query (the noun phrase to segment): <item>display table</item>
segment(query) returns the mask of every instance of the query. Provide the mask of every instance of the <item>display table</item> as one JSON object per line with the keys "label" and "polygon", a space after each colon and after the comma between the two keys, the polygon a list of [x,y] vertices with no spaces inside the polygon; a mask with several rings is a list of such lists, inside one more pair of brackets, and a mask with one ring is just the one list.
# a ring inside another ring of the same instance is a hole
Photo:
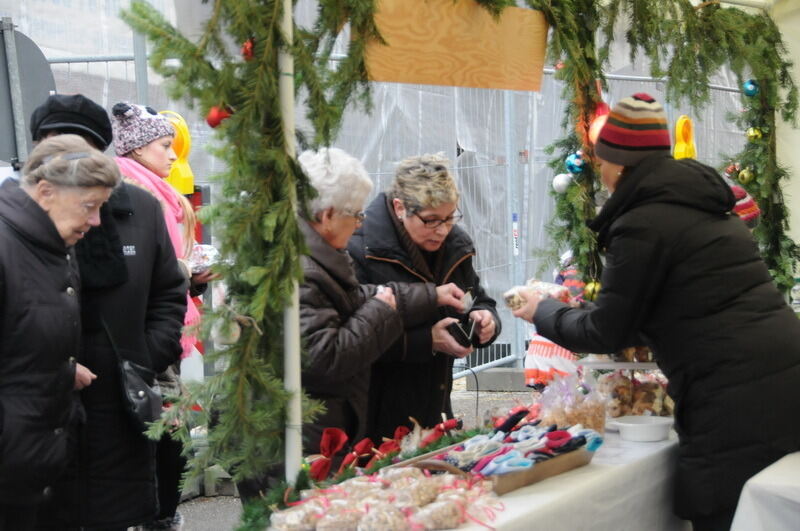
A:
{"label": "display table", "polygon": [[[669,441],[641,443],[623,441],[616,432],[607,432],[604,444],[597,452],[590,464],[511,492],[501,497],[506,509],[497,512],[494,522],[485,522],[498,530],[545,531],[593,529],[598,531],[691,530],[690,523],[677,518],[672,514],[673,478],[677,456],[677,438],[673,432]],[[477,531],[487,529],[475,523],[464,528]]]}
{"label": "display table", "polygon": [[784,457],[755,475],[746,482],[739,500],[731,531],[777,531],[798,529],[800,516],[800,451]]}

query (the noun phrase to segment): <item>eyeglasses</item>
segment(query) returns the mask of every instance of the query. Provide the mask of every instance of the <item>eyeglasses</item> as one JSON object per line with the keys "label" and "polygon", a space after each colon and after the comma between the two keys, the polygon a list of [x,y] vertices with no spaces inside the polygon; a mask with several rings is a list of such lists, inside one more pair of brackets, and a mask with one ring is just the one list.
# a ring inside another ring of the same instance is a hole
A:
{"label": "eyeglasses", "polygon": [[354,213],[349,211],[341,211],[341,212],[344,216],[348,216],[353,217],[357,220],[355,221],[360,224],[364,222],[366,215],[365,211],[362,210]]}
{"label": "eyeglasses", "polygon": [[444,219],[435,218],[431,219],[426,219],[421,216],[416,212],[412,212],[423,224],[425,228],[430,229],[435,229],[439,227],[443,224],[450,226],[452,226],[459,222],[463,218],[463,214],[457,210],[454,214]]}

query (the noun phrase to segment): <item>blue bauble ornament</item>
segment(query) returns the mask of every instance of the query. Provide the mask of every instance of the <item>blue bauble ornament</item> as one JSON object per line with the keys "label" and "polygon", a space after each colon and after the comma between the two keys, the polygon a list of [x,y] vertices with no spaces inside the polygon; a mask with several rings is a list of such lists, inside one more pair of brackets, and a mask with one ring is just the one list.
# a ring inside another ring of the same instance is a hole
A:
{"label": "blue bauble ornament", "polygon": [[568,172],[574,174],[583,172],[584,161],[582,157],[582,153],[579,151],[568,156],[565,162],[565,166]]}
{"label": "blue bauble ornament", "polygon": [[749,97],[754,97],[759,93],[760,89],[758,83],[754,79],[749,79],[743,83],[742,88],[744,94]]}

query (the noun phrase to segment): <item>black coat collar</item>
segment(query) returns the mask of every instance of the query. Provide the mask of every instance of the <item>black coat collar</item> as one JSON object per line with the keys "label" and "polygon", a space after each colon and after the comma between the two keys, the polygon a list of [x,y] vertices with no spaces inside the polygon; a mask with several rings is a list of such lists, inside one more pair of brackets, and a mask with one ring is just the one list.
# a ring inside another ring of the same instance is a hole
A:
{"label": "black coat collar", "polygon": [[[406,267],[422,273],[415,265],[414,261],[401,240],[398,228],[393,220],[394,212],[390,210],[385,193],[380,193],[369,205],[366,212],[366,218],[363,226],[356,231],[356,235],[363,238],[364,252],[367,257],[372,256],[400,262]],[[463,229],[456,225],[452,229],[439,252],[443,254],[443,264],[440,270],[447,272],[454,263],[459,261],[466,255],[475,253],[474,245],[471,239]],[[440,279],[429,279],[436,282]]]}

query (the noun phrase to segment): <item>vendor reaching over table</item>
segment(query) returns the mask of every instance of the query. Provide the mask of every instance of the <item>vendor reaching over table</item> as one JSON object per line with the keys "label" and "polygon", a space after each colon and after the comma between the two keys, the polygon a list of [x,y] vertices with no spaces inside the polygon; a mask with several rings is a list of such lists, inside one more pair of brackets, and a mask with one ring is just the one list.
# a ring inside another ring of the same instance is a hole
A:
{"label": "vendor reaching over table", "polygon": [[377,196],[368,208],[366,221],[347,245],[353,258],[358,279],[364,283],[411,282],[454,283],[466,292],[471,292],[472,305],[461,312],[443,312],[420,321],[415,327],[409,327],[373,367],[369,404],[369,434],[375,442],[391,436],[398,425],[411,426],[409,416],[413,417],[424,427],[431,427],[441,422],[443,413],[449,418],[453,416],[450,400],[453,360],[469,355],[474,348],[489,345],[498,337],[501,328],[495,301],[486,294],[473,267],[474,245],[465,231],[455,224],[462,218],[458,208],[459,194],[445,158],[438,155],[423,155],[406,159],[399,164],[390,190]]}
{"label": "vendor reaching over table", "polygon": [[594,149],[600,161],[602,181],[612,194],[591,224],[607,257],[599,295],[594,306],[578,309],[527,290],[521,292],[527,303],[513,314],[536,324],[538,333],[575,352],[613,352],[643,342],[651,348],[661,369],[669,379],[668,391],[676,402],[675,425],[680,441],[675,500],[676,515],[692,521],[695,531],[729,529],[744,481],[783,456],[800,449],[800,419],[796,406],[800,367],[800,323],[776,287],[746,225],[733,213],[735,196],[715,170],[689,159],[675,160],[670,156],[670,140],[663,108],[647,94],[638,94],[621,100],[612,111]]}

